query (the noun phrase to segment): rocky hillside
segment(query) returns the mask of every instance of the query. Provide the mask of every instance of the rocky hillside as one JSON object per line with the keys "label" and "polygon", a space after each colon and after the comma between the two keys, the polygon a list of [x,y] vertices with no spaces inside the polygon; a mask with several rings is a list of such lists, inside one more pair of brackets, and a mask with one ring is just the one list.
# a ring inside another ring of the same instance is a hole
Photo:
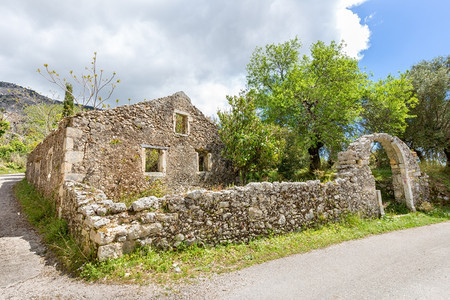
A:
{"label": "rocky hillside", "polygon": [[10,118],[15,115],[22,115],[24,107],[31,105],[34,105],[38,103],[43,103],[54,104],[59,102],[39,94],[33,90],[25,88],[15,84],[6,82],[0,81],[0,111],[7,117],[5,118]]}

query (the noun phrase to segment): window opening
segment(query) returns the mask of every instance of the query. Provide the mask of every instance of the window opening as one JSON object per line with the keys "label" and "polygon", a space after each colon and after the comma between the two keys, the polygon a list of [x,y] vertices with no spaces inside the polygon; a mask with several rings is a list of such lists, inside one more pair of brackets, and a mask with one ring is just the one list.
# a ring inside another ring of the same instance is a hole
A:
{"label": "window opening", "polygon": [[161,150],[149,148],[145,148],[145,172],[161,172],[159,164],[160,159],[161,155]]}
{"label": "window opening", "polygon": [[187,115],[184,115],[177,113],[175,115],[175,132],[179,134],[188,134],[188,119]]}
{"label": "window opening", "polygon": [[211,171],[211,153],[210,153],[206,151],[200,150],[198,151],[197,152],[197,161],[198,171],[200,172]]}
{"label": "window opening", "polygon": [[146,173],[160,173],[158,174],[149,174],[154,175],[162,176],[166,171],[166,152],[168,149],[168,147],[154,146],[142,144],[143,150],[142,160],[143,166],[143,171]]}
{"label": "window opening", "polygon": [[205,153],[199,153],[198,156],[198,171],[203,172],[201,171],[205,171],[206,167],[205,169]]}

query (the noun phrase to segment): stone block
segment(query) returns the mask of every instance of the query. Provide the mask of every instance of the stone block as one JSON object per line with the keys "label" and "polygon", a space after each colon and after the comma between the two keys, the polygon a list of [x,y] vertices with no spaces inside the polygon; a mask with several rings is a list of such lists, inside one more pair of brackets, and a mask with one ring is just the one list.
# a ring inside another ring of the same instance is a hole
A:
{"label": "stone block", "polygon": [[68,162],[73,164],[78,163],[82,161],[83,161],[84,153],[81,151],[66,151],[65,156],[65,162]]}
{"label": "stone block", "polygon": [[108,213],[115,214],[119,213],[124,212],[127,210],[125,203],[113,203],[108,209]]}
{"label": "stone block", "polygon": [[75,138],[79,138],[83,135],[83,131],[79,129],[71,127],[67,127],[66,130],[66,136],[69,137]]}
{"label": "stone block", "polygon": [[101,261],[108,259],[114,259],[119,257],[123,255],[122,247],[122,243],[112,243],[114,244],[105,245],[98,247],[97,256],[97,258]]}
{"label": "stone block", "polygon": [[186,198],[194,200],[194,201],[200,199],[200,197],[207,191],[203,189],[199,189],[201,190],[197,190],[191,191],[186,194]]}
{"label": "stone block", "polygon": [[74,143],[72,138],[70,138],[68,137],[64,139],[64,144],[63,148],[66,150],[73,150]]}
{"label": "stone block", "polygon": [[93,230],[90,231],[90,240],[99,245],[105,245],[113,242],[115,238],[115,235],[108,231],[97,231],[93,229]]}
{"label": "stone block", "polygon": [[250,207],[248,210],[248,214],[249,218],[253,219],[257,219],[262,217],[263,216],[263,212],[259,209],[255,207]]}
{"label": "stone block", "polygon": [[149,197],[141,198],[133,202],[131,206],[132,210],[137,212],[140,211],[147,209],[158,209],[160,205],[158,198],[154,197],[155,196],[151,196]]}
{"label": "stone block", "polygon": [[106,218],[102,218],[93,223],[93,227],[96,229],[98,229],[110,223],[110,220]]}

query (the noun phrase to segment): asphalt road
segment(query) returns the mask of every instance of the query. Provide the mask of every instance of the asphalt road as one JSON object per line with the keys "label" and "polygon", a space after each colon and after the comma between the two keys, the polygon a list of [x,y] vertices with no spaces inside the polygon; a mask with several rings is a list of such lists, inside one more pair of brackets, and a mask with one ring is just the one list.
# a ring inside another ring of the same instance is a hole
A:
{"label": "asphalt road", "polygon": [[272,261],[235,272],[212,276],[190,285],[181,284],[167,288],[153,284],[144,286],[91,284],[73,279],[57,270],[55,263],[45,255],[45,249],[39,238],[20,213],[20,209],[12,194],[12,186],[23,176],[19,175],[0,176],[0,299],[184,299],[450,299],[450,222],[373,236],[364,239],[346,242],[323,249]]}

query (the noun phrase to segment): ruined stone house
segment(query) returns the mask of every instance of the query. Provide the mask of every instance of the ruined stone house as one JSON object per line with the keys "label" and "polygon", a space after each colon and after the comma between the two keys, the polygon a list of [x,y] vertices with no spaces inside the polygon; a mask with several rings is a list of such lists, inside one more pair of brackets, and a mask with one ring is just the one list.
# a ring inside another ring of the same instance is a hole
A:
{"label": "ruined stone house", "polygon": [[59,124],[59,128],[48,136],[29,156],[27,167],[27,179],[47,196],[62,195],[62,186],[65,180],[73,180],[103,190],[109,198],[117,199],[122,196],[137,194],[149,188],[156,181],[170,193],[196,187],[210,187],[216,184],[225,184],[234,180],[230,164],[220,157],[222,145],[219,139],[218,128],[195,107],[182,91],[171,96],[103,111],[87,111],[65,119]]}
{"label": "ruined stone house", "polygon": [[[103,111],[89,111],[62,120],[59,125],[28,157],[26,177],[44,195],[54,200],[60,216],[66,219],[71,232],[86,251],[95,250],[99,259],[114,258],[130,251],[137,245],[149,245],[165,248],[175,248],[182,244],[202,243],[212,245],[231,242],[245,242],[264,235],[296,231],[306,227],[338,219],[349,212],[365,216],[382,214],[383,201],[376,190],[374,178],[369,167],[370,149],[373,142],[380,142],[390,159],[395,200],[406,204],[413,211],[428,198],[427,176],[421,172],[414,154],[400,139],[381,133],[364,136],[351,143],[347,150],[338,154],[338,179],[323,184],[319,181],[297,182],[251,183],[243,187],[238,186],[211,192],[205,189],[217,184],[227,184],[235,179],[232,168],[221,156],[222,145],[219,139],[218,128],[193,106],[187,96],[180,92],[168,97]],[[140,192],[152,187],[156,182],[163,182],[170,193],[163,197],[141,197],[128,205],[119,201],[121,196]]]}

